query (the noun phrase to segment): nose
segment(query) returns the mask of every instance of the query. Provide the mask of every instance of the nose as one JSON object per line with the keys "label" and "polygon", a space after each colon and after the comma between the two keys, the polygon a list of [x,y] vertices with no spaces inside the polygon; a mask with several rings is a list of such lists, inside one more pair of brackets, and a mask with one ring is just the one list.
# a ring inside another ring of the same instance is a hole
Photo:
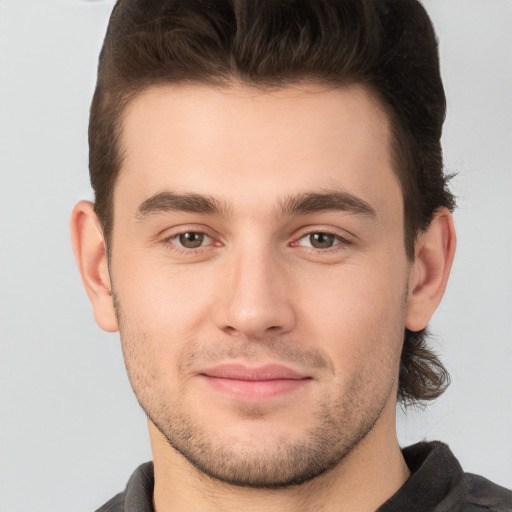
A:
{"label": "nose", "polygon": [[217,327],[227,334],[233,336],[238,336],[254,340],[260,340],[289,332],[295,327],[296,317],[291,298],[289,294],[291,285],[281,263],[268,252],[260,252],[248,251],[244,254],[233,254],[231,260],[225,263],[224,271],[220,277],[221,283],[219,287],[215,309],[215,320]]}

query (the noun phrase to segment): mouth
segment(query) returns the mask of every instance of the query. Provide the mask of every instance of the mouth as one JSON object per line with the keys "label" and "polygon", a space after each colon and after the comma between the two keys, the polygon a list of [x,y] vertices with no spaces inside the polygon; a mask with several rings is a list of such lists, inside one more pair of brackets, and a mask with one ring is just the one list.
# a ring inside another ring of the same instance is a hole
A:
{"label": "mouth", "polygon": [[274,364],[257,367],[248,367],[241,364],[223,364],[204,371],[200,375],[213,390],[227,395],[238,400],[259,402],[268,400],[297,391],[312,380],[310,376],[303,375],[283,365]]}

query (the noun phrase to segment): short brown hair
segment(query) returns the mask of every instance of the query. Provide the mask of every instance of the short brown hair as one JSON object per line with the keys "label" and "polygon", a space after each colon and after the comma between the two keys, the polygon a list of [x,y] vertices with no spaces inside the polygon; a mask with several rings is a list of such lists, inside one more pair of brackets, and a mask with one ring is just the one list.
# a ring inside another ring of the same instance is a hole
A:
{"label": "short brown hair", "polygon": [[[98,79],[91,109],[89,132],[91,181],[95,194],[95,207],[108,245],[113,224],[113,191],[122,163],[122,152],[119,146],[124,109],[134,98],[149,87],[162,84],[197,83],[228,85],[234,81],[262,88],[280,87],[299,82],[341,86],[350,83],[361,83],[376,95],[389,116],[393,135],[394,169],[401,183],[404,206],[404,239],[406,254],[412,261],[416,236],[429,226],[436,209],[443,207],[453,210],[455,203],[444,176],[440,140],[446,105],[439,67],[436,37],[428,15],[418,0],[118,0],[113,11],[99,60]],[[437,398],[448,385],[449,376],[439,359],[426,345],[426,331],[412,332],[406,329],[399,377],[399,398],[408,403]]]}

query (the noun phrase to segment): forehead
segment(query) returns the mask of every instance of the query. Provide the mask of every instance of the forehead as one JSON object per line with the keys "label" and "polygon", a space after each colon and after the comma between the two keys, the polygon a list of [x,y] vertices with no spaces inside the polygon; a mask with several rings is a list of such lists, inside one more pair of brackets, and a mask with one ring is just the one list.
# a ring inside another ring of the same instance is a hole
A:
{"label": "forehead", "polygon": [[377,100],[362,86],[328,89],[310,85],[299,85],[276,90],[263,91],[241,85],[221,88],[204,85],[180,85],[148,89],[135,99],[125,111],[121,141],[124,158],[114,197],[115,210],[122,194],[122,204],[136,206],[140,201],[166,190],[175,192],[203,194],[221,198],[237,209],[257,211],[287,195],[334,188],[346,190],[374,204],[378,211],[380,203],[402,201],[399,187],[392,165],[389,123],[386,115]]}

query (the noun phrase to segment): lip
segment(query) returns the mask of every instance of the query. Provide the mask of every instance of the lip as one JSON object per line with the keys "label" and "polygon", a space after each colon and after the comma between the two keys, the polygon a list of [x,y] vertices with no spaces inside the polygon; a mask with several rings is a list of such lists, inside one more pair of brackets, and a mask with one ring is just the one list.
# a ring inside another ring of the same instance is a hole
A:
{"label": "lip", "polygon": [[300,380],[307,377],[285,366],[277,364],[270,364],[258,367],[248,367],[242,364],[221,364],[201,373],[209,377],[248,381],[288,380]]}
{"label": "lip", "polygon": [[250,367],[240,364],[223,364],[203,371],[200,375],[212,389],[240,400],[259,401],[264,401],[296,391],[311,381],[311,377],[299,373],[285,366],[277,364],[271,364],[258,367]]}

